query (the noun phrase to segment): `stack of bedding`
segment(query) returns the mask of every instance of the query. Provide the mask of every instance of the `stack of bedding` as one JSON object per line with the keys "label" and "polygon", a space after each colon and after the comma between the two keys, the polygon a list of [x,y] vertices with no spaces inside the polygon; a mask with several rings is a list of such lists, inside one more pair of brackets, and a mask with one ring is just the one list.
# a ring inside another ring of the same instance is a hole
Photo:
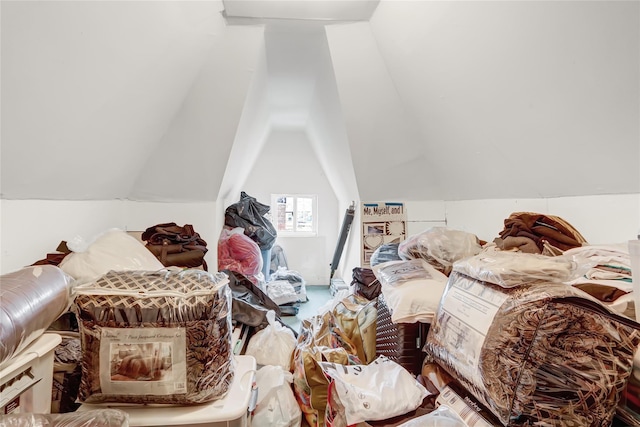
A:
{"label": "stack of bedding", "polygon": [[588,245],[568,250],[562,255],[571,259],[577,263],[580,272],[580,276],[565,283],[576,287],[588,293],[599,300],[613,310],[634,317],[634,307],[630,304],[633,300],[633,291],[630,254],[626,243],[599,245]]}
{"label": "stack of bedding", "polygon": [[587,293],[563,283],[564,278],[571,276],[572,264],[568,259],[512,252],[495,252],[481,254],[454,265],[435,319],[430,329],[425,350],[430,358],[440,365],[504,426],[603,426],[611,424],[624,388],[632,372],[634,353],[640,343],[640,324],[613,312]]}

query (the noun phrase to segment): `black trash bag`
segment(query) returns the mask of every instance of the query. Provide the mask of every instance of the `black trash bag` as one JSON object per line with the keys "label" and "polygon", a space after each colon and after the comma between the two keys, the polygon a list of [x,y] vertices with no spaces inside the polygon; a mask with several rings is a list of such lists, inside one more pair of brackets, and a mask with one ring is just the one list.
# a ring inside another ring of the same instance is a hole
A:
{"label": "black trash bag", "polygon": [[361,296],[369,300],[374,300],[381,294],[381,283],[376,277],[371,269],[367,268],[355,267],[352,271],[352,280],[351,285],[355,286],[353,293]]}
{"label": "black trash bag", "polygon": [[[280,319],[282,313],[280,307],[266,294],[257,286],[242,274],[231,270],[222,270],[229,278],[229,287],[232,292],[232,319],[237,322],[242,323],[255,328],[256,332],[263,329],[269,325],[266,315],[269,310],[273,310],[276,315],[276,320],[286,327],[291,328]],[[297,338],[297,331],[293,333]]]}
{"label": "black trash bag", "polygon": [[240,227],[244,229],[244,233],[258,244],[261,250],[268,250],[272,248],[277,238],[277,231],[273,225],[264,215],[269,212],[270,206],[260,203],[253,197],[242,191],[240,201],[228,206],[225,211],[225,225],[231,227]]}

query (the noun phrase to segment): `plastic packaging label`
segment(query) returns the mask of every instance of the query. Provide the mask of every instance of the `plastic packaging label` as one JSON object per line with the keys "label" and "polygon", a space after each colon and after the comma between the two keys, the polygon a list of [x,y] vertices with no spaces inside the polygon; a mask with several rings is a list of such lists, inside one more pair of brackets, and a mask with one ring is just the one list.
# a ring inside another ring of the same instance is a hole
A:
{"label": "plastic packaging label", "polygon": [[170,395],[186,393],[186,336],[184,328],[102,328],[100,346],[100,376],[101,388],[104,393],[134,395]]}
{"label": "plastic packaging label", "polygon": [[496,314],[503,303],[507,300],[508,296],[492,289],[481,285],[481,283],[461,275],[452,285],[442,302],[440,317],[440,322],[446,325],[447,330],[452,332],[445,337],[448,342],[447,347],[453,349],[465,349],[459,353],[455,355],[456,359],[464,363],[469,378],[479,384],[483,383],[475,368],[480,365],[479,359],[485,338]]}

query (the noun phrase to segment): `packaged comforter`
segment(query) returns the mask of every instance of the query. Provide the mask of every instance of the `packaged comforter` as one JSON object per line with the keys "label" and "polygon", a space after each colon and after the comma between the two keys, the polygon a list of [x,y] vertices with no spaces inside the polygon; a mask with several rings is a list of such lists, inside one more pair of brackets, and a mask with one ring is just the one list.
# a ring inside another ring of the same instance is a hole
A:
{"label": "packaged comforter", "polygon": [[161,270],[156,272],[136,271],[107,273],[94,283],[77,287],[74,308],[78,317],[82,350],[82,378],[79,393],[79,401],[87,403],[105,402],[189,404],[211,401],[224,397],[228,391],[234,375],[231,341],[231,293],[226,275],[222,273],[213,274],[200,270],[187,270],[177,271]]}
{"label": "packaged comforter", "polygon": [[[628,318],[615,314],[584,292],[559,282],[566,277],[560,260],[554,261],[549,257],[519,253],[499,252],[490,254],[483,254],[455,264],[442,297],[436,318],[430,329],[425,350],[431,356],[496,416],[504,426],[610,426],[623,389],[632,371],[634,353],[640,342],[640,325]],[[536,271],[549,271],[547,279]]]}

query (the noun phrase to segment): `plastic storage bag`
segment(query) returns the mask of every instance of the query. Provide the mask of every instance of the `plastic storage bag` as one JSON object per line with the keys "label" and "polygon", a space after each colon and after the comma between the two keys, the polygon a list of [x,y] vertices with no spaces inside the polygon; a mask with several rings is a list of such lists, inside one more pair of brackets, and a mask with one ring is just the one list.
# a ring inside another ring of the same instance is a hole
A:
{"label": "plastic storage bag", "polygon": [[518,286],[524,283],[530,283],[535,281],[547,283],[552,282],[566,282],[578,274],[576,263],[568,257],[551,257],[543,255],[517,252],[492,251],[468,258],[454,265],[453,270],[459,273],[498,285],[505,288]]}
{"label": "plastic storage bag", "polygon": [[447,277],[423,259],[414,259],[405,261],[390,261],[373,267],[373,271],[381,284],[381,291],[391,314],[391,318],[394,323],[410,323],[419,322],[430,323],[438,308],[442,294],[447,282]]}
{"label": "plastic storage bag", "polygon": [[293,393],[291,386],[293,379],[292,373],[277,366],[265,366],[256,371],[256,383],[258,387],[258,398],[251,422],[251,425],[255,427],[297,427],[301,425],[302,413]]}
{"label": "plastic storage bag", "polygon": [[336,322],[340,328],[353,344],[356,349],[358,357],[362,363],[367,364],[373,361],[376,355],[376,330],[377,310],[375,301],[370,301],[363,297],[357,295],[351,294],[342,299],[334,306],[332,311]]}
{"label": "plastic storage bag", "polygon": [[45,427],[129,427],[129,415],[122,410],[110,408],[92,410],[62,414],[34,414],[30,413],[20,414],[12,414],[0,416],[0,427],[34,427],[38,426]]}
{"label": "plastic storage bag", "polygon": [[283,326],[275,318],[276,314],[273,310],[269,310],[266,315],[269,325],[264,329],[255,333],[251,338],[247,346],[245,354],[252,356],[256,359],[256,363],[260,365],[274,365],[289,370],[292,355],[295,348],[297,340],[292,330]]}
{"label": "plastic storage bag", "polygon": [[481,252],[482,248],[477,237],[473,234],[458,230],[451,229],[444,227],[433,227],[423,232],[412,236],[399,244],[398,249],[398,253],[401,258],[405,260],[416,259],[424,259],[445,275],[449,275],[452,266],[455,262],[477,254]]}
{"label": "plastic storage bag", "polygon": [[369,265],[372,267],[379,264],[390,261],[401,260],[401,258],[398,253],[399,243],[388,243],[380,246],[376,249],[371,256]]}
{"label": "plastic storage bag", "polygon": [[292,367],[294,378],[294,393],[297,401],[309,426],[314,427],[322,427],[325,423],[325,414],[329,381],[323,372],[319,362],[326,361],[343,365],[360,364],[355,347],[343,331],[338,326],[331,312],[326,312],[322,315],[303,320],[300,333],[292,361]]}
{"label": "plastic storage bag", "polygon": [[[506,426],[535,425],[564,426],[603,426],[611,423],[621,392],[631,372],[634,354],[640,342],[640,324],[612,312],[586,293],[565,284],[551,281],[543,282],[534,274],[530,282],[520,271],[521,285],[507,288],[485,281],[490,278],[505,279],[501,272],[492,271],[494,263],[486,262],[483,268],[478,259],[455,265],[442,298],[436,318],[429,331],[425,351]],[[533,256],[529,254],[511,253],[512,256]],[[474,278],[461,272],[474,273]]]}
{"label": "plastic storage bag", "polygon": [[228,391],[234,376],[234,361],[232,355],[231,295],[226,274],[214,274],[199,270],[176,271],[162,270],[157,272],[109,272],[94,283],[77,287],[74,308],[79,322],[82,350],[82,379],[79,392],[79,401],[86,403],[116,402],[141,404],[146,403],[191,404],[211,401],[224,397]]}
{"label": "plastic storage bag", "polygon": [[369,420],[369,421],[384,420],[414,410],[420,406],[429,393],[406,369],[384,356],[380,356],[368,365],[344,366],[333,363],[325,362],[320,363],[324,373],[331,378],[335,385],[335,391],[344,410],[347,425],[352,425]]}
{"label": "plastic storage bag", "polygon": [[453,411],[449,407],[442,405],[430,413],[420,416],[399,425],[398,427],[467,427],[467,424]]}
{"label": "plastic storage bag", "polygon": [[[244,234],[242,228],[237,227],[232,229],[223,228],[220,235],[218,243],[218,271],[227,270],[235,271],[242,274],[250,279],[260,273],[263,267],[263,261],[260,249],[256,243]],[[257,283],[254,279],[252,282]]]}

